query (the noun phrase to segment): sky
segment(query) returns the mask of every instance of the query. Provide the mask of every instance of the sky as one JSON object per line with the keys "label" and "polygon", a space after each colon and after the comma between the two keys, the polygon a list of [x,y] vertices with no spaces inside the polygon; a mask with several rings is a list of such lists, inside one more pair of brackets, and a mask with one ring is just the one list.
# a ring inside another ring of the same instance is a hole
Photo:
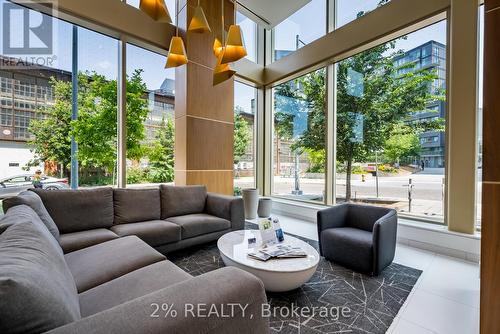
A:
{"label": "sky", "polygon": [[[275,50],[296,50],[296,34],[302,42],[307,44],[326,34],[326,9],[325,0],[313,0],[280,24],[275,29]],[[117,79],[118,40],[83,28],[78,28],[78,57],[79,71],[94,71],[105,76],[109,79]],[[131,45],[127,45],[127,73],[131,74],[134,69],[144,69],[143,76],[148,89],[158,89],[166,78],[175,79],[175,71],[171,69],[164,69],[165,61],[165,56]],[[55,38],[54,42],[56,59],[53,66],[60,69],[71,71],[71,57],[72,25],[61,20],[54,19]],[[446,45],[446,22],[443,21],[410,34],[406,40],[399,39],[396,48],[403,50],[409,50],[430,40],[436,40]],[[355,19],[358,12],[373,10],[380,0],[337,0],[337,28]],[[238,12],[237,23],[241,25],[248,53],[247,59],[255,60],[256,50],[256,24]],[[235,102],[250,113],[250,102],[255,94],[255,89],[239,83],[235,89]],[[11,40],[22,39],[22,29],[18,29],[20,22],[12,22]],[[166,0],[171,16],[175,22],[175,0]],[[31,12],[32,18],[35,22],[40,19],[42,14]],[[139,0],[128,0],[127,3],[135,7],[139,6]],[[0,11],[2,11],[5,0],[0,0]],[[0,30],[0,40],[4,34]],[[2,23],[0,29],[5,28]]]}

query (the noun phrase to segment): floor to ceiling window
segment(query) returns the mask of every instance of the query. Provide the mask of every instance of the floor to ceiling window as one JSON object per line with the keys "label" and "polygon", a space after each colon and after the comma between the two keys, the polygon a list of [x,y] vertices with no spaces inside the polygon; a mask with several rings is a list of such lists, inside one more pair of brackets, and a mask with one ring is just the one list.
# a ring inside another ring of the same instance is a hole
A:
{"label": "floor to ceiling window", "polygon": [[484,5],[479,6],[479,29],[478,62],[478,98],[477,121],[478,153],[477,164],[477,204],[476,208],[477,218],[477,224],[479,228],[481,223],[482,195],[482,161],[483,147],[482,143],[483,115],[483,74],[484,66],[483,68],[484,45]]}
{"label": "floor to ceiling window", "polygon": [[[14,195],[23,190],[33,186],[33,178],[36,171],[41,171],[44,187],[48,187],[51,181],[53,187],[66,187],[70,157],[69,150],[69,118],[71,110],[68,97],[71,93],[71,37],[72,25],[65,22],[6,1],[0,0],[0,16],[4,19],[2,23],[3,33],[0,37],[1,50],[0,59],[0,202],[3,197]],[[43,27],[43,32],[27,34],[29,25]]]}
{"label": "floor to ceiling window", "polygon": [[336,180],[337,202],[352,201],[392,207],[403,213],[443,221],[445,162],[446,72],[446,22],[443,21],[390,42],[376,47],[339,62],[337,68],[336,111],[337,115]]}
{"label": "floor to ceiling window", "polygon": [[[78,119],[72,122],[72,132],[78,145],[79,177],[79,186],[117,185],[117,89],[118,67],[118,40],[83,28],[77,27],[78,79]],[[65,83],[56,83],[56,92],[59,88],[59,84],[65,87]]]}
{"label": "floor to ceiling window", "polygon": [[335,0],[335,9],[336,15],[335,24],[335,28],[338,28],[348,23],[353,21],[378,7],[383,5],[389,2],[391,0]]}
{"label": "floor to ceiling window", "polygon": [[142,184],[147,183],[152,184],[174,182],[174,134],[175,117],[174,113],[175,103],[175,69],[165,69],[165,56],[140,48],[131,44],[127,44],[127,156],[127,184]]}
{"label": "floor to ceiling window", "polygon": [[274,106],[273,175],[273,194],[284,197],[307,201],[323,202],[325,186],[325,165],[326,107],[326,94],[325,69],[321,69],[273,88]]}
{"label": "floor to ceiling window", "polygon": [[313,0],[298,10],[298,11],[282,22],[273,29],[273,60],[278,60],[299,49],[304,46],[325,35],[327,30],[327,21],[326,0]]}
{"label": "floor to ceiling window", "polygon": [[253,21],[244,15],[237,11],[236,17],[236,21],[238,25],[240,25],[242,31],[245,44],[247,52],[246,58],[254,62],[257,62],[257,24]]}
{"label": "floor to ceiling window", "polygon": [[234,160],[234,182],[235,194],[240,194],[242,189],[248,188],[252,188],[256,186],[255,172],[256,168],[256,138],[255,133],[257,124],[256,121],[257,89],[235,80],[234,91],[234,144],[233,148]]}

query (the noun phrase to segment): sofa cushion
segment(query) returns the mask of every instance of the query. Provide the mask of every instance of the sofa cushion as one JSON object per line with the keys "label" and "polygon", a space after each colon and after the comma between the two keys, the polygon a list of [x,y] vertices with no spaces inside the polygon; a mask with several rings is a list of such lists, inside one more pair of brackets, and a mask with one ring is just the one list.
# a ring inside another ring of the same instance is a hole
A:
{"label": "sofa cushion", "polygon": [[160,191],[157,187],[156,189],[113,189],[114,213],[114,223],[116,224],[131,223],[154,220],[159,220],[161,216],[160,195]]}
{"label": "sofa cushion", "polygon": [[[80,307],[74,280],[69,270],[59,247],[47,238],[51,238],[56,241],[43,224],[35,224],[24,216],[18,216],[12,208],[0,221],[3,226],[7,226],[0,235],[0,333],[40,333],[76,321],[80,319]],[[9,222],[15,219],[15,223]]]}
{"label": "sofa cushion", "polygon": [[84,231],[62,234],[59,241],[64,253],[68,253],[107,241],[112,240],[118,238],[118,235],[107,229],[99,228],[100,229],[95,229]]}
{"label": "sofa cushion", "polygon": [[65,258],[69,268],[74,277],[77,289],[79,293],[95,287],[99,285],[124,275],[130,272],[146,266],[166,259],[164,256],[135,236],[129,236],[108,241],[66,254]]}
{"label": "sofa cushion", "polygon": [[231,222],[225,219],[220,218],[206,214],[191,214],[182,216],[168,218],[168,222],[169,221],[178,225],[181,227],[181,233],[182,239],[190,238],[201,235],[223,230],[231,228]]}
{"label": "sofa cushion", "polygon": [[46,240],[53,245],[56,250],[62,255],[63,251],[58,242],[51,233],[34,210],[30,207],[26,205],[17,205],[17,206],[10,208],[7,215],[3,216],[4,218],[0,224],[0,233],[4,230],[11,225],[24,221],[28,221],[37,226],[42,234],[44,234]]}
{"label": "sofa cushion", "polygon": [[35,193],[31,191],[23,191],[17,196],[12,197],[5,199],[2,203],[4,212],[6,212],[12,207],[20,205],[27,205],[37,213],[41,220],[45,225],[52,235],[58,240],[59,238],[59,230],[56,225],[54,221],[46,209],[40,197]]}
{"label": "sofa cushion", "polygon": [[322,248],[322,252],[325,258],[332,260],[337,263],[353,269],[360,272],[367,273],[371,273],[373,270],[372,266],[373,262],[373,236],[371,232],[359,229],[347,227],[331,228],[322,231],[320,235],[320,243]]}
{"label": "sofa cushion", "polygon": [[162,261],[139,269],[91,289],[86,291],[79,295],[82,317],[86,317],[126,302],[191,278],[191,276],[169,261]]}
{"label": "sofa cushion", "polygon": [[138,237],[151,246],[158,246],[181,240],[181,228],[177,225],[171,222],[160,220],[153,221],[150,221],[115,225],[110,229],[120,237],[134,235]]}
{"label": "sofa cushion", "polygon": [[99,188],[95,189],[73,190],[60,190],[54,191],[39,189],[30,189],[38,194],[41,198],[48,212],[55,222],[61,234],[81,231],[99,228],[108,228],[112,226],[113,222],[113,192],[112,188]]}
{"label": "sofa cushion", "polygon": [[190,214],[202,213],[204,212],[207,194],[206,186],[178,186],[160,185],[161,201],[161,219],[165,219],[170,217],[179,216]]}

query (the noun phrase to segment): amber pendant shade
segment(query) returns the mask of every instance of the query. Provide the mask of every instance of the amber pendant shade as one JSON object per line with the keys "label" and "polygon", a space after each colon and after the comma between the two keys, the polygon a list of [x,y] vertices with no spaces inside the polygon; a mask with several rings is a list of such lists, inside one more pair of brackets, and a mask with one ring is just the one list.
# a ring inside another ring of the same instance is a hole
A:
{"label": "amber pendant shade", "polygon": [[224,53],[220,64],[225,64],[237,61],[243,58],[248,54],[245,48],[244,43],[243,37],[240,26],[236,25],[231,25],[229,29],[227,40]]}
{"label": "amber pendant shade", "polygon": [[184,43],[181,37],[173,36],[171,41],[169,51],[165,68],[171,68],[180,66],[184,65],[188,63],[188,59],[186,53]]}
{"label": "amber pendant shade", "polygon": [[211,32],[211,29],[209,25],[204,12],[201,6],[198,5],[195,9],[194,14],[192,18],[189,26],[188,29],[189,32],[200,33],[206,33]]}
{"label": "amber pendant shade", "polygon": [[229,64],[221,64],[221,62],[224,52],[223,52],[219,54],[217,64],[214,70],[213,79],[213,86],[215,86],[231,78],[236,72],[236,71],[231,70]]}
{"label": "amber pendant shade", "polygon": [[140,0],[139,9],[156,21],[168,23],[172,23],[171,17],[168,11],[168,9],[164,1],[165,0]]}
{"label": "amber pendant shade", "polygon": [[222,44],[218,38],[215,38],[214,44],[213,47],[213,52],[216,57],[219,58],[219,56],[223,49],[223,45]]}

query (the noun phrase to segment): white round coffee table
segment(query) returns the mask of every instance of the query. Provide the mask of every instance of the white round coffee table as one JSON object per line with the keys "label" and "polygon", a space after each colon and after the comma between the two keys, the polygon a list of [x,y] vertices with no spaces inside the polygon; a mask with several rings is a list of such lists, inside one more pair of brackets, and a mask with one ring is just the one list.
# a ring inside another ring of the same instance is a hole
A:
{"label": "white round coffee table", "polygon": [[248,238],[257,238],[257,245],[260,245],[260,234],[258,230],[243,230],[230,232],[222,236],[218,241],[217,245],[221,256],[226,266],[233,266],[251,273],[258,277],[262,280],[267,291],[276,292],[289,291],[299,287],[310,279],[316,270],[320,257],[317,251],[311,246],[305,242],[289,235],[285,235],[285,240],[283,244],[299,247],[306,252],[307,257],[301,258],[279,259],[270,259],[266,262],[253,259],[246,254],[255,250],[248,247]]}

